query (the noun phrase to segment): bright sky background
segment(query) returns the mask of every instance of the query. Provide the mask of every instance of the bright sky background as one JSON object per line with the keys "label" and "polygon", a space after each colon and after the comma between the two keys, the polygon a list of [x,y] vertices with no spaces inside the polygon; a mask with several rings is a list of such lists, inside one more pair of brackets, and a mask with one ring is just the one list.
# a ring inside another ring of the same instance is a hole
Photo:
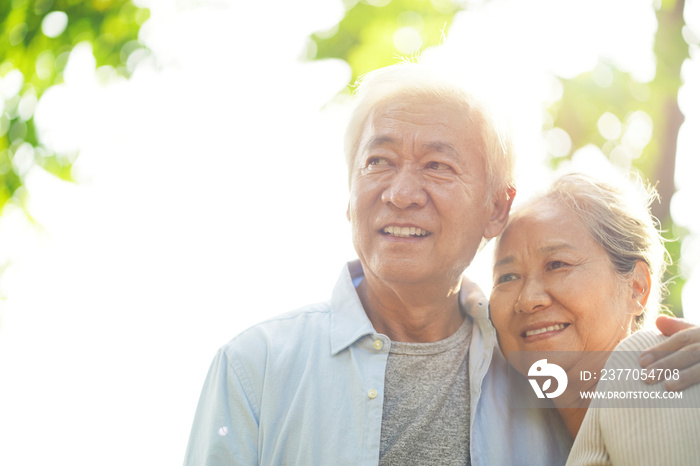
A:
{"label": "bright sky background", "polygon": [[[342,1],[314,0],[255,2],[141,0],[152,8],[152,17],[142,29],[142,39],[154,53],[136,65],[132,80],[99,85],[88,49],[78,50],[70,58],[64,85],[47,92],[37,108],[36,120],[47,142],[58,148],[80,148],[75,167],[78,184],[64,183],[34,167],[28,175],[29,210],[37,224],[9,205],[0,220],[0,261],[11,260],[0,281],[0,464],[142,465],[181,464],[201,385],[216,350],[241,330],[262,319],[313,301],[326,300],[344,262],[354,257],[345,212],[347,197],[341,138],[348,108],[341,102],[329,103],[350,77],[346,64],[336,61],[302,62],[309,33],[334,26],[343,16]],[[479,12],[458,15],[443,46],[424,53],[425,62],[470,64],[467,73],[487,76],[515,116],[521,148],[520,196],[542,184],[541,106],[556,97],[549,70],[568,77],[591,69],[603,54],[643,78],[653,71],[652,43],[656,22],[648,0],[494,1]],[[674,218],[694,231],[683,252],[689,263],[700,263],[698,157],[700,126],[700,62],[697,56],[685,65],[681,106],[687,118],[680,137]],[[700,278],[696,272],[686,286],[684,304],[687,314],[700,313]],[[490,256],[478,258],[470,274],[486,289],[490,288]],[[584,166],[599,172],[600,160],[589,154]],[[688,0],[688,9],[700,21],[700,2]]]}

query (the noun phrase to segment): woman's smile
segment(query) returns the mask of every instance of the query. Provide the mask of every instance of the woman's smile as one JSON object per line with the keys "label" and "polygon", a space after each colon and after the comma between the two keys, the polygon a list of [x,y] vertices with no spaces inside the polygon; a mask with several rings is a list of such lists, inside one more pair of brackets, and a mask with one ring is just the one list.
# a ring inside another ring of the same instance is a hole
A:
{"label": "woman's smile", "polygon": [[610,351],[630,333],[633,314],[632,292],[625,278],[615,271],[602,246],[594,241],[579,218],[565,204],[552,200],[547,200],[514,215],[497,244],[494,271],[494,283],[490,303],[492,320],[497,330],[500,346],[505,355],[510,351]]}

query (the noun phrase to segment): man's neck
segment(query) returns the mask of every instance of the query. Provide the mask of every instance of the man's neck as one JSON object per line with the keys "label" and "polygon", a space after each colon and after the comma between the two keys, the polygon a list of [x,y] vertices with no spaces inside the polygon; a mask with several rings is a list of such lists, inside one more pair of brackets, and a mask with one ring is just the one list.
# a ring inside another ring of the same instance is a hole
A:
{"label": "man's neck", "polygon": [[410,342],[430,342],[442,340],[454,334],[460,327],[464,318],[460,312],[457,293],[459,288],[459,282],[449,285],[418,286],[413,284],[387,284],[366,276],[357,288],[360,299],[366,312],[376,331],[386,335],[393,341]]}

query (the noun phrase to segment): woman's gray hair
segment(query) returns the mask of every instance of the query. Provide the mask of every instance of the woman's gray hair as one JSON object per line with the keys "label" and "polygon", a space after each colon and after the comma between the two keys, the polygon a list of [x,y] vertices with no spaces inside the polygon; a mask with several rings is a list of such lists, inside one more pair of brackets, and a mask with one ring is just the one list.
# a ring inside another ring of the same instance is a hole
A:
{"label": "woman's gray hair", "polygon": [[487,184],[487,203],[493,199],[495,193],[508,192],[509,188],[514,188],[514,163],[513,146],[510,132],[501,115],[481,97],[472,92],[468,92],[461,83],[421,64],[405,62],[373,71],[362,76],[357,80],[355,94],[355,106],[346,129],[344,149],[348,169],[349,183],[352,182],[353,167],[365,124],[373,108],[396,97],[427,97],[459,105],[463,110],[469,124],[463,131],[467,132],[478,130],[481,142],[480,152],[485,162]]}
{"label": "woman's gray hair", "polygon": [[638,183],[636,187],[632,180],[622,180],[614,185],[606,183],[580,173],[570,173],[561,176],[555,180],[547,193],[526,203],[531,206],[541,201],[550,199],[560,201],[574,212],[582,222],[593,239],[602,246],[613,267],[620,276],[627,277],[634,271],[636,262],[642,259],[648,266],[651,274],[650,293],[645,309],[636,319],[637,328],[641,327],[645,317],[655,315],[661,310],[661,301],[667,290],[663,278],[669,258],[664,245],[665,240],[657,227],[658,221],[651,215],[650,204],[659,197],[655,188]]}

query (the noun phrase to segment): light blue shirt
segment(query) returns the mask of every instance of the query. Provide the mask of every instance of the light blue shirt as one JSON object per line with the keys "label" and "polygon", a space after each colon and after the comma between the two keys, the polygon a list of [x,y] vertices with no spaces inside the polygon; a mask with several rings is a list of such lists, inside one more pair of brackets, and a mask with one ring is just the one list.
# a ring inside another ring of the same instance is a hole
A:
{"label": "light blue shirt", "polygon": [[[329,302],[308,306],[261,323],[240,334],[219,350],[208,373],[196,412],[185,460],[186,466],[217,465],[378,465],[379,456],[385,369],[391,341],[387,336],[375,332],[364,311],[352,281],[363,273],[358,260],[344,267]],[[468,313],[474,323],[469,352],[471,411],[470,428],[472,465],[531,464],[564,464],[572,442],[554,409],[529,413],[507,409],[507,364],[495,346],[496,336],[484,302]]]}

